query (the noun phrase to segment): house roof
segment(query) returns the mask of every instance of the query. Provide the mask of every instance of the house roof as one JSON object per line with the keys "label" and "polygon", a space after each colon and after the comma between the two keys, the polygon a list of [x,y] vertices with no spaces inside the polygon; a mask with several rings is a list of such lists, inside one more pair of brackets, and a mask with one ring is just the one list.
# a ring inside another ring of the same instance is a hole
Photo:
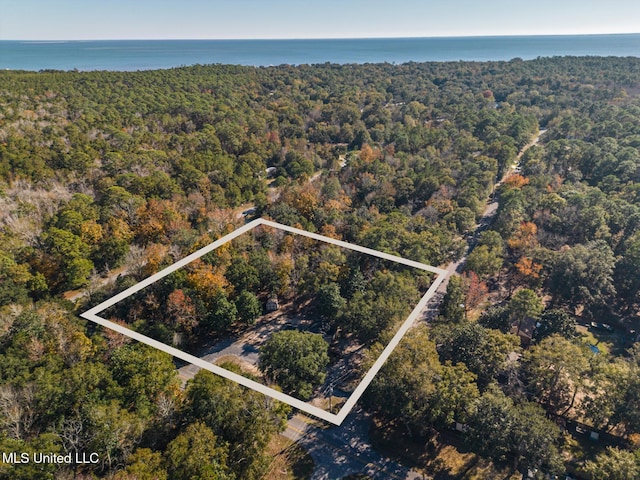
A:
{"label": "house roof", "polygon": [[527,316],[521,320],[514,321],[511,326],[510,333],[515,334],[532,340],[536,326],[537,320],[531,317]]}

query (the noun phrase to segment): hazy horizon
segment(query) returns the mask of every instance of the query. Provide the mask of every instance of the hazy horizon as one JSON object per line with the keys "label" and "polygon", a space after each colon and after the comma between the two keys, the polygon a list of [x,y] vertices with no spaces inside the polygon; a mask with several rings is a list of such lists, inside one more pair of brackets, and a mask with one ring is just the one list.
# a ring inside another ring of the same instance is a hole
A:
{"label": "hazy horizon", "polygon": [[243,38],[174,38],[97,38],[75,39],[71,38],[59,39],[0,39],[0,41],[11,41],[37,43],[89,42],[96,41],[267,41],[300,40],[368,40],[399,39],[462,38],[522,37],[551,37],[574,36],[583,36],[640,35],[640,31],[632,31],[634,32],[592,33],[586,33],[578,34],[568,33],[546,34],[503,34],[453,35],[407,36],[337,37],[303,37],[295,38],[291,37],[271,38],[253,38],[249,37]]}
{"label": "hazy horizon", "polygon": [[196,0],[184,0],[178,3],[168,0],[111,0],[107,2],[80,0],[24,0],[20,2],[1,0],[0,35],[1,40],[36,41],[110,40],[275,40],[387,38],[413,38],[627,34],[640,33],[640,4],[636,0],[578,1],[539,0],[535,3],[523,0],[495,0],[489,4],[468,0],[450,0],[445,3],[426,0],[406,0],[399,2],[376,0],[332,0],[300,2],[296,0],[214,0],[207,2]]}

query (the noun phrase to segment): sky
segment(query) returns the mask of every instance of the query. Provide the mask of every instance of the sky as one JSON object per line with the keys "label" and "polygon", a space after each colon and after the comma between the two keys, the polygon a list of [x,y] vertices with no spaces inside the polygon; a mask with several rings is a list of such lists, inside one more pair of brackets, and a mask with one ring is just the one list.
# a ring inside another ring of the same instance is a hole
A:
{"label": "sky", "polygon": [[173,0],[0,0],[0,40],[164,39],[367,38],[400,37],[621,33],[640,33],[640,0],[581,1],[577,0],[388,0]]}

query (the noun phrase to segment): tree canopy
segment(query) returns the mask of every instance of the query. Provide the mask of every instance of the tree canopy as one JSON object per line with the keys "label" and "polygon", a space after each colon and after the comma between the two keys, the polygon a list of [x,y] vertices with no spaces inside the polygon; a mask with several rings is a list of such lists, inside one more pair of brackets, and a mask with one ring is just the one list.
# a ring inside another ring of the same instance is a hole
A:
{"label": "tree canopy", "polygon": [[303,398],[309,398],[314,388],[322,384],[326,377],[326,368],[329,362],[328,351],[328,343],[318,334],[314,334],[293,330],[274,332],[261,348],[259,354],[259,365],[261,370],[272,379],[288,393]]}
{"label": "tree canopy", "polygon": [[[282,428],[287,408],[206,374],[198,375],[181,394],[172,360],[78,319],[76,314],[153,274],[242,225],[244,212],[432,265],[446,266],[478,241],[468,257],[460,290],[453,279],[437,326],[406,338],[370,386],[368,408],[416,437],[464,418],[474,433],[495,432],[495,446],[472,441],[472,449],[519,470],[531,467],[556,472],[555,433],[531,401],[546,410],[632,440],[640,430],[638,366],[635,344],[640,326],[640,204],[640,62],[637,58],[543,57],[531,61],[279,66],[261,68],[206,64],[160,71],[118,72],[0,71],[0,441],[3,450],[66,452],[94,448],[106,454],[98,466],[85,465],[73,473],[66,467],[3,466],[0,474],[12,478],[55,476],[174,478],[182,475],[258,479],[266,473],[265,449],[270,437]],[[210,253],[108,310],[108,318],[184,350],[250,327],[269,297],[307,306],[336,343],[349,338],[371,359],[428,287],[432,277],[341,252],[339,248],[310,248],[304,240],[262,233]],[[608,450],[600,458],[586,451],[587,471],[595,477],[635,476],[628,452]],[[305,393],[323,381],[322,354],[296,371],[303,381],[280,386]],[[524,315],[539,321],[533,341],[520,359],[517,338],[507,335],[511,323]],[[208,471],[184,455],[191,447],[211,460],[218,470]],[[490,196],[499,202],[497,212],[474,232]],[[613,347],[596,355],[584,346],[593,338]],[[542,130],[547,131],[519,157],[517,173],[512,169],[520,151]],[[614,330],[583,329],[592,322]],[[210,441],[205,445],[194,440],[194,431]]]}

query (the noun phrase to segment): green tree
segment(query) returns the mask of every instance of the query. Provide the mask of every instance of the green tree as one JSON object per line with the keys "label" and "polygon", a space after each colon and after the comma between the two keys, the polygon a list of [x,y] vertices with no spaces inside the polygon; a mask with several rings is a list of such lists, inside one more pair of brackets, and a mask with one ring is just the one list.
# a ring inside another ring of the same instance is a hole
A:
{"label": "green tree", "polygon": [[260,349],[259,356],[259,366],[262,371],[282,387],[284,391],[305,399],[310,397],[315,387],[323,383],[326,377],[325,370],[329,362],[328,351],[328,344],[320,335],[290,330],[273,333]]}
{"label": "green tree", "polygon": [[558,334],[567,339],[571,339],[577,336],[576,327],[577,323],[574,317],[569,315],[566,311],[559,309],[551,309],[543,312],[539,320],[539,324],[535,331],[534,337],[538,341],[555,334]]}
{"label": "green tree", "polygon": [[523,368],[528,382],[529,390],[534,394],[534,398],[539,402],[550,412],[555,413],[566,414],[574,405],[576,397],[583,387],[590,369],[589,354],[585,346],[576,344],[558,335],[552,335],[531,348],[525,354],[523,360]]}
{"label": "green tree", "polygon": [[[421,327],[411,330],[390,356],[372,382],[365,396],[366,403],[374,410],[382,413],[388,418],[398,418],[411,434],[419,434],[427,430],[433,422],[430,408],[430,398],[435,392],[436,379],[441,373],[442,368],[436,351],[434,342],[430,339],[425,328]],[[380,352],[374,347],[371,355],[372,359],[378,358]]]}
{"label": "green tree", "polygon": [[[125,462],[139,441],[144,429],[144,422],[141,417],[121,407],[115,399],[107,404],[83,404],[83,428],[82,434],[87,438],[86,451],[102,452],[101,459],[103,466],[111,469]],[[75,451],[85,450],[80,448]]]}
{"label": "green tree", "polygon": [[550,473],[561,473],[563,466],[557,447],[560,431],[554,423],[546,418],[544,412],[538,405],[528,402],[515,405],[497,386],[492,385],[482,396],[472,403],[467,421],[469,428],[466,434],[467,440],[474,451],[489,458],[498,465],[509,465],[512,471],[525,472],[529,469],[539,468]]}
{"label": "green tree", "polygon": [[87,258],[90,252],[90,247],[78,236],[66,230],[63,230],[55,227],[51,227],[44,236],[44,243],[45,251],[51,256],[57,267],[55,271],[51,272],[50,283],[56,286],[64,286],[70,288],[77,288],[86,284],[93,268],[93,263]]}
{"label": "green tree", "polygon": [[638,478],[640,475],[640,466],[637,458],[634,453],[613,447],[607,447],[606,451],[599,453],[594,460],[588,460],[585,464],[584,471],[594,480],[626,480]]}
{"label": "green tree", "polygon": [[130,344],[117,349],[113,352],[110,361],[110,368],[114,378],[123,388],[123,400],[125,404],[135,406],[140,413],[147,414],[154,413],[157,408],[157,402],[161,396],[172,398],[176,396],[179,388],[179,381],[171,356],[154,348],[141,344]]}
{"label": "green tree", "polygon": [[[29,454],[31,459],[34,453],[50,452],[57,454],[61,454],[65,453],[62,447],[62,443],[60,437],[53,433],[43,433],[27,441],[17,440],[0,436],[0,452],[23,452]],[[0,479],[5,480],[55,479],[60,466],[52,463],[38,464],[31,462],[24,464],[8,464],[0,461]]]}
{"label": "green tree", "polygon": [[443,361],[451,361],[454,365],[462,362],[477,376],[479,388],[484,388],[493,381],[506,365],[507,355],[511,352],[519,350],[519,339],[514,335],[502,333],[496,330],[487,329],[476,323],[465,323],[458,325],[453,325],[439,328],[434,332],[438,346],[438,350]]}
{"label": "green tree", "polygon": [[541,299],[537,296],[535,292],[526,288],[524,288],[517,291],[512,297],[508,306],[510,317],[512,321],[520,321],[527,317],[531,317],[537,319],[540,315],[543,309],[543,304]]}
{"label": "green tree", "polygon": [[344,308],[346,304],[346,300],[341,296],[339,284],[332,282],[323,285],[318,289],[316,301],[317,301],[317,309],[319,314],[324,318],[334,322],[338,315]]}
{"label": "green tree", "polygon": [[377,271],[368,285],[365,293],[356,292],[348,302],[339,319],[339,325],[347,332],[355,334],[362,343],[370,344],[378,339],[383,332],[387,331],[407,316],[409,306],[416,303],[419,297],[419,293],[414,282],[408,278],[388,272]]}
{"label": "green tree", "polygon": [[[640,373],[637,358],[630,359],[618,359],[612,362],[601,360],[596,363],[592,377],[592,381],[586,384],[586,395],[582,405],[585,415],[599,428],[607,430],[619,428],[628,435],[638,432],[640,428]],[[637,355],[637,346],[630,350],[633,356]]]}
{"label": "green tree", "polygon": [[508,305],[493,305],[482,312],[478,320],[479,324],[486,328],[498,330],[504,333],[509,333],[511,326],[511,318]]}
{"label": "green tree", "polygon": [[78,288],[86,285],[94,267],[93,263],[89,260],[84,258],[75,258],[68,261],[64,267],[64,271],[66,278],[66,286],[70,288]]}
{"label": "green tree", "polygon": [[615,259],[609,246],[602,239],[583,245],[579,244],[570,249],[558,253],[553,260],[548,281],[549,288],[556,302],[565,303],[574,308],[580,305],[590,306],[604,303],[616,292],[612,280],[612,276],[615,263]]}
{"label": "green tree", "polygon": [[225,272],[225,276],[237,291],[255,291],[260,284],[260,279],[258,270],[242,257],[234,257],[232,262]]}
{"label": "green tree", "polygon": [[227,453],[225,447],[219,445],[218,440],[214,432],[203,423],[198,422],[189,425],[184,431],[168,444],[165,455],[170,480],[182,480],[186,479],[201,480],[232,480],[236,477],[229,470],[227,466]]}
{"label": "green tree", "polygon": [[560,473],[564,471],[564,465],[558,449],[558,445],[560,437],[560,430],[554,422],[547,418],[542,408],[533,402],[524,402],[514,406],[512,428],[510,435],[510,439],[512,451],[512,470],[525,472],[531,469],[541,469],[547,473]]}
{"label": "green tree", "polygon": [[445,216],[443,220],[450,224],[458,234],[465,234],[472,231],[476,223],[476,216],[473,210],[467,207],[462,207],[455,210],[451,213]]}
{"label": "green tree", "polygon": [[115,480],[129,480],[134,477],[137,480],[167,480],[168,476],[167,472],[164,466],[164,460],[160,452],[154,452],[147,448],[138,448],[127,460],[127,465],[123,471],[116,473]]}
{"label": "green tree", "polygon": [[203,324],[213,333],[223,333],[238,319],[238,313],[236,305],[230,301],[222,291],[218,291],[212,299],[210,299],[208,307],[209,310],[206,318]]}
{"label": "green tree", "polygon": [[461,323],[465,318],[465,297],[462,284],[462,278],[457,275],[452,275],[449,280],[446,293],[441,304],[439,318],[443,321],[457,323]]}
{"label": "green tree", "polygon": [[92,253],[91,258],[98,270],[102,271],[108,268],[113,268],[121,265],[129,249],[130,242],[125,239],[113,237],[108,237],[101,241],[96,250]]}
{"label": "green tree", "polygon": [[503,257],[495,250],[490,249],[487,245],[479,245],[468,255],[465,266],[465,271],[472,271],[482,278],[490,277],[498,273],[503,263]]}
{"label": "green tree", "polygon": [[481,233],[478,243],[479,246],[486,246],[489,250],[493,252],[497,255],[502,257],[504,254],[504,242],[502,238],[498,232],[490,230],[488,230]]}
{"label": "green tree", "polygon": [[341,295],[347,299],[351,299],[356,292],[364,293],[366,289],[366,280],[359,267],[357,266],[352,266],[349,268],[345,268],[341,271],[339,279]]}
{"label": "green tree", "polygon": [[17,264],[14,258],[6,252],[0,251],[0,306],[12,303],[28,303],[28,284],[33,278],[26,265]]}
{"label": "green tree", "polygon": [[462,363],[456,365],[452,365],[447,362],[442,368],[441,376],[436,378],[435,391],[430,403],[431,416],[437,425],[450,426],[455,422],[466,422],[469,406],[479,395],[478,388],[476,382],[477,376],[473,373]]}
{"label": "green tree", "polygon": [[[464,421],[465,413],[471,401],[479,395],[475,381],[476,377],[462,364],[452,366],[451,364],[441,365],[435,347],[426,328],[420,327],[410,331],[387,361],[368,389],[365,398],[366,404],[373,410],[383,414],[386,418],[399,420],[410,434],[422,435],[435,425],[447,427],[455,421]],[[378,356],[380,347],[374,346],[370,357],[372,362]]]}
{"label": "green tree", "polygon": [[237,311],[237,315],[239,320],[248,325],[255,323],[256,319],[262,312],[262,305],[256,295],[251,292],[244,290],[239,294],[234,303]]}
{"label": "green tree", "polygon": [[[229,464],[238,478],[253,480],[262,478],[270,462],[269,458],[265,456],[264,451],[272,436],[285,428],[289,407],[279,402],[267,399],[261,394],[248,389],[202,369],[187,385],[185,396],[184,418],[190,423],[202,421],[223,441],[229,445]],[[234,370],[233,365],[224,365],[226,369]]]}
{"label": "green tree", "polygon": [[624,242],[624,255],[616,265],[614,276],[616,288],[618,291],[618,297],[623,303],[627,310],[631,310],[636,305],[640,304],[640,232],[637,232]]}

